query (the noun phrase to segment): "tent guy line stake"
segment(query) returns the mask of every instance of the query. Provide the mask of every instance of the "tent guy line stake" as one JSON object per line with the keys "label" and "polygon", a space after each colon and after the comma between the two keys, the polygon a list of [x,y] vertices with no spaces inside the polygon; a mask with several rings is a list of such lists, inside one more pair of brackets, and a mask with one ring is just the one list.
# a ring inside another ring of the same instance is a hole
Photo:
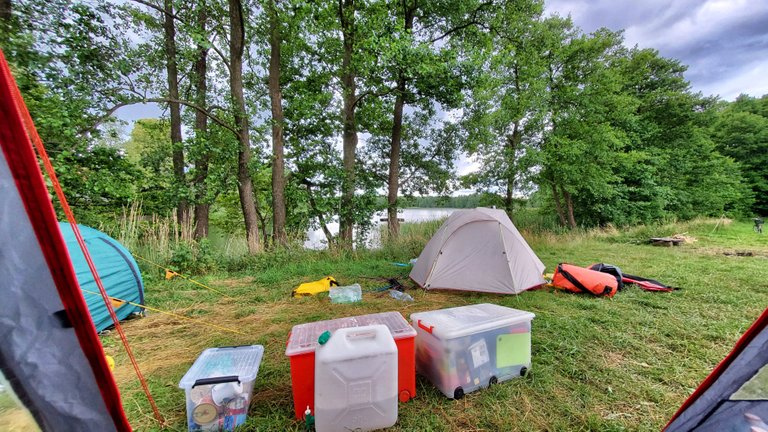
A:
{"label": "tent guy line stake", "polygon": [[133,253],[134,256],[139,259],[155,266],[182,278],[205,288],[209,290],[217,293],[229,299],[234,299],[234,298],[220,291],[206,285],[191,278],[181,274],[161,265],[150,260]]}
{"label": "tent guy line stake", "polygon": [[[210,326],[218,329],[245,336],[247,334],[205,321],[188,317],[171,312],[133,302],[115,297],[110,296],[110,300],[113,300],[117,302],[122,302],[149,310],[155,312],[190,321],[199,324]],[[84,292],[93,295],[99,295],[99,293],[84,289],[81,290]]]}
{"label": "tent guy line stake", "polygon": [[152,408],[155,419],[165,427],[165,421],[159,410],[155,401],[151,395],[145,378],[142,374],[112,305],[106,292],[105,288],[78,227],[77,222],[65,196],[51,162],[24,101],[15,79],[11,75],[10,79],[13,84],[11,88],[13,101],[22,117],[29,136],[43,163],[46,172],[52,184],[64,212],[71,227],[96,283],[103,300],[118,332],[146,396]]}

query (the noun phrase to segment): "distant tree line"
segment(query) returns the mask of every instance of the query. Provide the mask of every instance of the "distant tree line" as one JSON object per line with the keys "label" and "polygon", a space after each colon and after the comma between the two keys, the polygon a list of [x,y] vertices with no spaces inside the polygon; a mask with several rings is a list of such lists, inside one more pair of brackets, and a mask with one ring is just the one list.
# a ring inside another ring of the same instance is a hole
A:
{"label": "distant tree line", "polygon": [[[601,29],[587,35],[566,18],[545,15],[543,1],[399,0],[308,2],[296,0],[3,0],[0,12],[0,42],[74,207],[84,221],[109,219],[130,203],[141,200],[145,212],[168,215],[195,226],[195,237],[206,238],[211,219],[231,225],[236,214],[251,252],[286,243],[289,232],[303,232],[311,222],[322,226],[331,245],[351,246],[353,229],[367,229],[374,211],[387,208],[391,236],[399,235],[398,208],[431,203],[431,195],[447,196],[459,188],[473,188],[475,195],[437,199],[454,207],[495,205],[514,213],[522,200],[530,199],[566,227],[640,223],[672,217],[766,212],[768,187],[766,98],[741,97],[731,104],[693,92],[684,77],[685,66],[650,49],[625,48],[622,33]],[[122,140],[116,114],[122,107],[151,102],[163,107],[163,118],[136,121],[128,141]],[[469,175],[457,176],[455,162],[463,154],[481,167]],[[331,219],[341,222],[337,237],[326,227]]]}
{"label": "distant tree line", "polygon": [[428,208],[461,208],[490,207],[495,206],[501,202],[497,194],[469,194],[453,196],[438,196],[434,195],[405,197],[401,199],[403,207]]}

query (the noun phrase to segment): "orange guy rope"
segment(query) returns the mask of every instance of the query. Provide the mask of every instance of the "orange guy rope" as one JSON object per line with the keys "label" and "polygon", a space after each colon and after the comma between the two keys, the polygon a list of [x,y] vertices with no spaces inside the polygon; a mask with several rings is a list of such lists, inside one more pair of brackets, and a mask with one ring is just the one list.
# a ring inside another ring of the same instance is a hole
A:
{"label": "orange guy rope", "polygon": [[[211,291],[219,294],[227,298],[232,299],[234,298],[230,296],[221,291],[208,286],[189,277],[181,274],[150,260],[136,254],[132,253],[133,256],[139,259],[155,266],[166,271],[166,275],[169,273],[175,276],[178,276],[193,283],[203,287]],[[167,280],[170,277],[166,276]]]}
{"label": "orange guy rope", "polygon": [[156,420],[164,426],[165,422],[150,392],[146,381],[139,368],[138,364],[128,343],[127,338],[122,328],[93,261],[78,227],[77,222],[65,196],[44,146],[16,83],[15,79],[11,76],[13,96],[14,102],[22,116],[28,133],[44,165],[47,174],[52,183],[57,196],[64,212],[82,251],[110,315],[118,332],[142,387],[152,408]]}

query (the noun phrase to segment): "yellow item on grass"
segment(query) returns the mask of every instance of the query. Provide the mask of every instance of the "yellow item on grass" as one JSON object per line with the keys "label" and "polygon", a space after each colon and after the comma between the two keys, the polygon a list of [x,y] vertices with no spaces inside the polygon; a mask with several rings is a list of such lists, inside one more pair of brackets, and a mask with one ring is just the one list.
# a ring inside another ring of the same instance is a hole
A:
{"label": "yellow item on grass", "polygon": [[111,356],[107,355],[105,355],[109,369],[111,370],[109,371],[114,371],[115,366],[115,362],[113,358]]}
{"label": "yellow item on grass", "polygon": [[329,276],[322,279],[315,281],[301,284],[299,287],[293,290],[292,295],[294,297],[301,297],[315,295],[322,292],[328,292],[331,286],[338,286],[338,284],[334,277]]}
{"label": "yellow item on grass", "polygon": [[165,278],[167,280],[169,280],[176,276],[178,276],[178,273],[175,272],[168,269],[166,269]]}

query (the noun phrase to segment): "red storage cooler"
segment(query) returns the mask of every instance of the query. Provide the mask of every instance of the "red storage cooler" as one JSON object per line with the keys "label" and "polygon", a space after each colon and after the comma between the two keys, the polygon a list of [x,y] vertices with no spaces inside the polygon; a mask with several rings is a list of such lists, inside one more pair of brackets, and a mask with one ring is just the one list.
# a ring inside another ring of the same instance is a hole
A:
{"label": "red storage cooler", "polygon": [[385,312],[374,314],[301,324],[293,327],[287,342],[286,354],[290,359],[295,417],[300,420],[304,418],[304,413],[307,408],[314,414],[314,393],[315,350],[318,345],[318,337],[325,331],[334,331],[341,328],[355,327],[381,324],[387,326],[393,337],[398,349],[398,384],[399,400],[403,403],[416,396],[415,375],[415,340],[416,332],[403,317],[399,312]]}

